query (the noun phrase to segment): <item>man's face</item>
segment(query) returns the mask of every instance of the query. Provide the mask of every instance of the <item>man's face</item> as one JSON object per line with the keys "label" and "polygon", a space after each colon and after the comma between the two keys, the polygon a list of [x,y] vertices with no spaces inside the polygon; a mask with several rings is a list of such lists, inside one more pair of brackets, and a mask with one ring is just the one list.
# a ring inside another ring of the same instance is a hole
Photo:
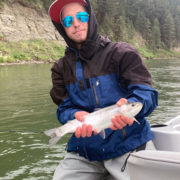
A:
{"label": "man's face", "polygon": [[66,33],[69,38],[70,39],[74,42],[76,46],[78,46],[87,39],[88,27],[88,22],[84,23],[76,19],[76,14],[80,12],[87,12],[84,6],[81,5],[77,3],[71,3],[64,8],[62,12],[62,18],[61,16],[62,21],[66,16],[73,16],[73,21],[71,26],[67,28],[65,26],[64,28]]}

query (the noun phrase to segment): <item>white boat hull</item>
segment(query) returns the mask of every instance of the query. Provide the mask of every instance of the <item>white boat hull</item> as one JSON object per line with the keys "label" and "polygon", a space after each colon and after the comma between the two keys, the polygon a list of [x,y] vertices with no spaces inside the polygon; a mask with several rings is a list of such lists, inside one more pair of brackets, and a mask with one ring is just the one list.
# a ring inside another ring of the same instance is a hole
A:
{"label": "white boat hull", "polygon": [[128,160],[128,165],[130,170],[130,174],[131,180],[180,180],[180,116],[177,116],[177,117],[167,122],[165,127],[161,127],[151,128],[152,132],[153,132],[154,138],[153,142],[157,150],[158,151],[141,151],[134,153],[132,153]]}

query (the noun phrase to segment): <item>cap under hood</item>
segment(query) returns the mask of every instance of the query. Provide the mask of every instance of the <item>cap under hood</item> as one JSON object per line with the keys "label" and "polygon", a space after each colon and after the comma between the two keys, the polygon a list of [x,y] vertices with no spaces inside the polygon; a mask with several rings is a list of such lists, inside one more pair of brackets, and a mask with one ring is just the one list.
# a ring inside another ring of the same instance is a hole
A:
{"label": "cap under hood", "polygon": [[[91,42],[89,41],[94,42],[91,44],[94,44],[97,39],[99,35],[98,34],[98,27],[96,18],[92,10],[89,0],[85,0],[87,3],[87,8],[89,16],[88,27],[88,32],[87,39],[82,45],[82,47],[85,42]],[[70,47],[74,49],[77,49],[73,42],[73,41],[70,40],[66,34],[65,29],[64,31],[63,25],[56,22],[52,20],[53,23],[56,28],[61,35],[64,39],[65,40],[67,45],[69,46],[67,47]]]}

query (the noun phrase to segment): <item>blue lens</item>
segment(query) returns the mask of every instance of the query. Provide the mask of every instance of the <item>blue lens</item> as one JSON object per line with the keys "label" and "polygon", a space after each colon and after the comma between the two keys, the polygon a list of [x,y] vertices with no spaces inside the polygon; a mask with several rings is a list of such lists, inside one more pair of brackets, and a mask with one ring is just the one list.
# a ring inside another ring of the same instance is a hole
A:
{"label": "blue lens", "polygon": [[[80,12],[76,14],[76,18],[80,21],[84,23],[88,21],[89,20],[89,16],[87,12]],[[63,26],[68,28],[69,27],[70,27],[73,21],[73,17],[71,16],[66,16],[62,21]]]}
{"label": "blue lens", "polygon": [[71,16],[67,16],[63,19],[62,24],[63,22],[63,26],[68,27],[66,28],[70,27],[73,21],[73,17]]}
{"label": "blue lens", "polygon": [[88,21],[89,20],[89,16],[87,12],[79,12],[81,13],[77,13],[76,16],[77,19],[84,23]]}

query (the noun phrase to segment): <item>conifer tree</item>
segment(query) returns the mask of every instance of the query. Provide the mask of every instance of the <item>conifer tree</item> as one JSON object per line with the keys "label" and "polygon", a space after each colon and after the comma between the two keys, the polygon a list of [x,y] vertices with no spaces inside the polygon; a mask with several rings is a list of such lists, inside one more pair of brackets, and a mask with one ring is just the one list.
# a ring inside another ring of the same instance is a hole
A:
{"label": "conifer tree", "polygon": [[170,11],[170,5],[168,0],[154,0],[155,10],[155,17],[158,19],[160,24],[161,32],[163,35],[163,26],[165,22],[165,20],[167,16]]}
{"label": "conifer tree", "polygon": [[134,33],[136,31],[140,32],[141,36],[155,49],[162,46],[162,41],[165,46],[169,48],[174,46],[174,42],[180,43],[180,0],[90,0],[98,22],[99,26],[99,33],[103,35],[109,36],[111,40],[120,41],[118,40],[128,41],[133,39]]}
{"label": "conifer tree", "polygon": [[147,19],[145,24],[143,33],[144,37],[149,44],[151,32],[151,21],[150,23],[149,19]]}
{"label": "conifer tree", "polygon": [[180,3],[177,7],[177,14],[179,17],[180,19]]}
{"label": "conifer tree", "polygon": [[144,0],[146,1],[142,1],[141,6],[142,9],[144,9],[145,14],[147,18],[148,18],[152,25],[154,18],[155,14],[154,16],[155,9],[153,0]]}
{"label": "conifer tree", "polygon": [[115,25],[115,32],[114,30],[115,36],[115,40],[118,41],[123,41],[127,38],[126,35],[127,35],[126,32],[126,25],[125,20],[123,16],[120,16],[116,22]]}
{"label": "conifer tree", "polygon": [[[137,18],[138,14],[138,13],[141,9],[140,3],[141,5],[142,1],[143,0],[127,0],[126,17],[127,16],[131,21],[132,19],[132,21],[134,24]],[[134,25],[135,27],[135,24]]]}
{"label": "conifer tree", "polygon": [[145,37],[147,33],[146,32],[147,28],[146,30],[147,26],[147,20],[143,10],[142,11],[140,10],[139,9],[138,14],[135,22],[135,26],[136,30],[137,30],[141,33],[143,37]]}
{"label": "conifer tree", "polygon": [[180,44],[180,20],[178,15],[176,15],[175,19],[174,23],[175,21],[175,28],[176,40],[179,46]]}
{"label": "conifer tree", "polygon": [[134,36],[134,28],[133,24],[131,20],[130,21],[128,17],[127,19],[126,25],[127,27],[127,33],[128,37],[127,40],[128,42],[132,40]]}
{"label": "conifer tree", "polygon": [[163,41],[165,44],[167,48],[171,48],[173,43],[174,43],[175,39],[175,31],[174,20],[171,14],[169,13],[166,18],[163,26],[163,36],[162,34]]}
{"label": "conifer tree", "polygon": [[108,15],[106,12],[104,23],[103,27],[102,25],[104,32],[105,37],[106,36],[110,36],[111,31],[110,20]]}
{"label": "conifer tree", "polygon": [[151,36],[150,43],[154,51],[156,48],[160,48],[161,46],[161,38],[160,25],[158,20],[157,17],[154,21],[154,24],[152,28],[152,32]]}
{"label": "conifer tree", "polygon": [[117,0],[107,0],[107,4],[106,2],[107,8],[107,13],[109,17],[111,25],[112,27],[114,25],[115,21],[115,17],[117,16],[118,12],[118,6],[119,2],[118,4]]}
{"label": "conifer tree", "polygon": [[97,15],[98,8],[97,1],[98,0],[90,0],[93,11],[95,15],[96,17]]}
{"label": "conifer tree", "polygon": [[97,0],[97,12],[96,17],[99,24],[99,25],[103,25],[107,11],[108,6],[107,8],[106,3],[107,0]]}

